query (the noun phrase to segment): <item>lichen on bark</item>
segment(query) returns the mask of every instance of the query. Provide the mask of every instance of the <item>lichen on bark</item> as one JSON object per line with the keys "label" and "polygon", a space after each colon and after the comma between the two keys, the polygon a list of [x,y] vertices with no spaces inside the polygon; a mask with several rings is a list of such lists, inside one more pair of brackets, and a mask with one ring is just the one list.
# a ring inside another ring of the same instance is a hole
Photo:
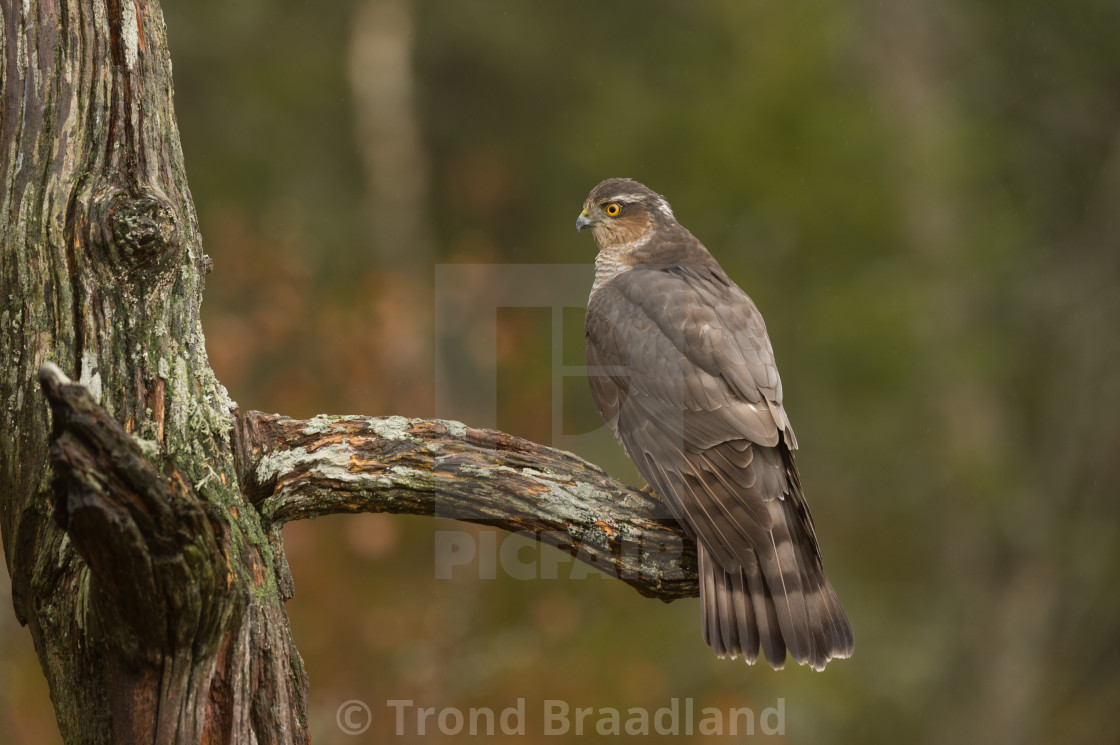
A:
{"label": "lichen on bark", "polygon": [[414,512],[539,531],[542,538],[608,570],[645,594],[664,599],[696,595],[695,550],[651,497],[624,486],[581,459],[500,433],[442,420],[322,416],[303,422],[236,409],[209,366],[198,313],[208,264],[185,175],[172,104],[171,68],[162,13],[155,0],[27,0],[0,4],[4,22],[0,45],[0,398],[10,425],[0,432],[0,525],[16,615],[31,631],[66,743],[307,742],[307,680],[282,606],[293,590],[279,530],[286,521],[331,512]]}
{"label": "lichen on bark", "polygon": [[[62,735],[69,742],[238,740],[305,741],[305,679],[287,630],[268,530],[241,497],[232,448],[232,403],[208,366],[199,315],[206,261],[184,172],[173,112],[170,62],[160,6],[128,0],[29,2],[3,7],[3,117],[0,121],[0,241],[0,320],[0,396],[11,424],[0,449],[0,519],[17,617],[29,626],[50,685]],[[282,688],[285,709],[258,719],[209,716],[206,709],[271,708]],[[45,363],[44,386],[75,394],[52,400],[54,435],[36,374]],[[84,384],[79,397],[62,372]]]}

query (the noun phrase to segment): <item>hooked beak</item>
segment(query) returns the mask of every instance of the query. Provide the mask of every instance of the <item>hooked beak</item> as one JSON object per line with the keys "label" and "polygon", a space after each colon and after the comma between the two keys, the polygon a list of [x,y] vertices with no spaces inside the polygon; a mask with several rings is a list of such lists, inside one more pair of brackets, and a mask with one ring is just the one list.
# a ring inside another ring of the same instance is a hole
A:
{"label": "hooked beak", "polygon": [[583,229],[591,226],[593,222],[585,208],[577,218],[576,225],[577,233]]}

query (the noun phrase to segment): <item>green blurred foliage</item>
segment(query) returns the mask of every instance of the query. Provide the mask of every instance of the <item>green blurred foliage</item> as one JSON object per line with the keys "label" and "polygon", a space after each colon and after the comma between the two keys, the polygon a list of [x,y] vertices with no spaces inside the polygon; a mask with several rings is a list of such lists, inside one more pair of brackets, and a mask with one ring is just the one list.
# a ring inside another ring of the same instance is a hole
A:
{"label": "green blurred foliage", "polygon": [[[310,680],[315,741],[345,742],[333,719],[342,700],[365,699],[380,716],[370,735],[389,736],[388,699],[413,699],[424,706],[508,706],[515,700],[567,699],[575,706],[657,707],[689,695],[701,706],[765,706],[786,698],[787,740],[801,742],[1099,742],[1115,740],[1120,658],[1120,333],[1120,6],[1101,0],[773,4],[754,1],[464,2],[412,0],[411,98],[426,160],[424,206],[435,247],[410,268],[387,263],[368,220],[368,188],[346,60],[356,11],[354,3],[167,1],[179,125],[207,251],[215,260],[203,311],[212,364],[241,406],[303,417],[322,412],[436,416],[431,279],[436,264],[477,264],[477,297],[497,294],[501,264],[591,263],[595,247],[571,228],[587,190],[606,176],[634,176],[662,193],[766,314],[802,449],[799,458],[828,568],[856,628],[856,655],[820,674],[715,661],[701,641],[696,601],[662,605],[605,579],[567,579],[573,565],[561,562],[558,580],[478,579],[477,565],[434,580],[434,531],[462,529],[482,543],[484,529],[423,519],[351,515],[292,525],[284,531],[298,595],[287,607]],[[507,308],[497,314],[497,366],[499,427],[546,443],[599,426],[573,367],[582,364],[579,310],[559,308],[561,342],[548,309]],[[0,624],[6,667],[0,726],[23,742],[45,742],[46,694],[28,704],[35,660],[10,618]],[[627,479],[635,475],[603,430],[579,454]]]}

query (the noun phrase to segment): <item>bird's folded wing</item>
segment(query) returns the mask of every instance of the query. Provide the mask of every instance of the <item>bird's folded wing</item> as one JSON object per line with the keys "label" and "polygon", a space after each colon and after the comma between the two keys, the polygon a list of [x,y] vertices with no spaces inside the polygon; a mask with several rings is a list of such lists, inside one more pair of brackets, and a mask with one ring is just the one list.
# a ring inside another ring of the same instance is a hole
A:
{"label": "bird's folded wing", "polygon": [[705,268],[679,266],[640,268],[621,274],[610,284],[618,296],[641,308],[648,322],[654,324],[672,343],[675,349],[692,364],[724,382],[731,393],[741,400],[764,405],[791,448],[796,450],[796,439],[782,405],[782,386],[773,351],[762,316],[751,299],[714,263]]}
{"label": "bird's folded wing", "polygon": [[822,628],[810,618],[817,604],[806,605],[805,595],[826,591],[814,586],[823,575],[816,539],[789,447],[792,434],[780,404],[781,388],[760,314],[735,285],[722,285],[718,277],[699,277],[686,271],[638,269],[624,273],[595,293],[588,308],[587,347],[593,398],[639,470],[664,499],[675,516],[690,527],[720,565],[730,572],[760,564],[791,648],[808,649],[807,630]]}

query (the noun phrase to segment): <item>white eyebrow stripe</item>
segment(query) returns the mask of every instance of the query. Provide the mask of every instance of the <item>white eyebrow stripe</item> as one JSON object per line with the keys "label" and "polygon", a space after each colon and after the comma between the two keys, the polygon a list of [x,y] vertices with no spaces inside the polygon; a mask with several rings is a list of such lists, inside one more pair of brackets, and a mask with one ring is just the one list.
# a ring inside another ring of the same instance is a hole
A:
{"label": "white eyebrow stripe", "polygon": [[[605,202],[617,202],[625,204],[636,204],[641,203],[642,199],[625,193],[620,193],[602,200]],[[657,210],[669,218],[676,219],[671,207],[665,199],[659,195],[654,194],[654,200]]]}
{"label": "white eyebrow stripe", "polygon": [[666,200],[663,197],[657,196],[657,204],[658,210],[667,217],[675,219],[672,209]]}

